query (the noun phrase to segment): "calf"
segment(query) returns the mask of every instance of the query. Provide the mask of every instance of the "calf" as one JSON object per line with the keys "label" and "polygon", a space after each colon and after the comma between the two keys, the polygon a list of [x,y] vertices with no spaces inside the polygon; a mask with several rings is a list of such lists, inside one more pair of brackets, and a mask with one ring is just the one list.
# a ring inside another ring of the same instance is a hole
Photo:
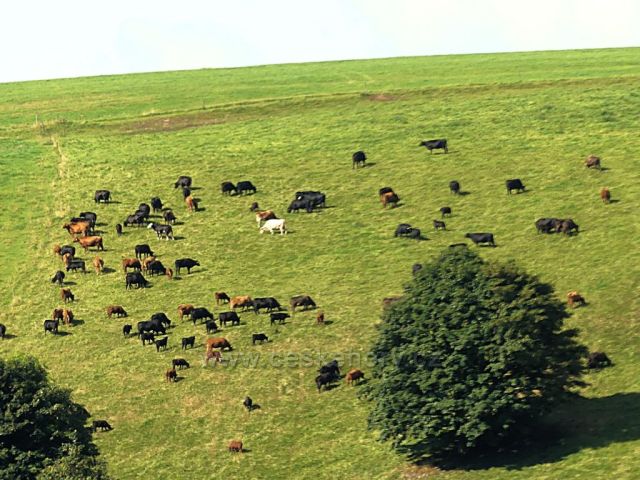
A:
{"label": "calf", "polygon": [[111,305],[106,308],[106,312],[109,319],[113,316],[111,315],[116,315],[116,317],[127,317],[127,313],[123,307],[119,305]]}
{"label": "calf", "polygon": [[454,180],[449,183],[450,192],[454,194],[459,194],[460,192],[460,184],[459,182]]}
{"label": "calf", "polygon": [[494,248],[496,245],[494,239],[493,234],[489,233],[467,233],[464,237],[471,239],[473,243],[477,245],[485,243],[492,245]]}
{"label": "calf", "polygon": [[347,384],[351,384],[353,385],[358,383],[362,380],[364,379],[364,373],[360,370],[355,368],[350,370],[349,371],[346,376],[346,382]]}
{"label": "calf", "polygon": [[275,322],[284,323],[287,318],[290,318],[290,315],[287,313],[279,312],[277,313],[271,313],[270,316],[270,325],[274,325]]}
{"label": "calf", "polygon": [[235,185],[231,182],[226,181],[221,183],[221,191],[223,195],[226,195],[237,194],[237,190]]}
{"label": "calf", "polygon": [[239,317],[235,311],[232,311],[228,312],[221,312],[219,315],[219,319],[220,323],[226,327],[227,322],[231,322],[232,326],[241,324],[240,323],[240,319]]}
{"label": "calf", "polygon": [[393,192],[388,192],[380,195],[380,200],[384,209],[388,206],[386,205],[391,205],[391,209],[397,207],[400,200],[399,196]]}
{"label": "calf", "polygon": [[60,286],[63,285],[63,281],[65,277],[65,274],[61,271],[57,271],[51,280],[52,283],[56,283],[60,285]]}
{"label": "calf", "polygon": [[216,305],[224,304],[225,303],[229,303],[230,299],[230,297],[224,292],[215,292],[214,295],[216,303]]}
{"label": "calf", "polygon": [[67,254],[69,254],[72,258],[75,256],[76,250],[74,246],[68,245],[61,246],[59,245],[54,245],[53,249],[54,253],[62,257]]}
{"label": "calf", "polygon": [[144,346],[148,343],[151,344],[151,343],[155,343],[155,338],[153,333],[145,332],[141,332],[140,334],[140,338],[142,342],[143,347]]}
{"label": "calf", "polygon": [[446,139],[435,139],[431,140],[422,141],[418,146],[423,146],[429,150],[432,155],[434,149],[444,149],[445,154],[448,153],[448,147]]}
{"label": "calf", "polygon": [[64,308],[63,313],[63,319],[65,324],[68,325],[73,325],[74,315],[72,311],[72,310]]}
{"label": "calf", "polygon": [[162,210],[163,206],[161,199],[158,197],[152,197],[150,203],[152,208],[154,212],[157,212]]}
{"label": "calf", "polygon": [[272,234],[277,230],[283,235],[287,233],[285,221],[284,219],[271,219],[266,221],[259,231],[261,234],[267,231]]}
{"label": "calf", "polygon": [[248,396],[244,398],[243,405],[247,410],[249,412],[251,412],[253,409],[253,403],[252,399]]}
{"label": "calf", "polygon": [[107,203],[111,201],[111,195],[109,191],[107,190],[97,190],[94,195],[94,199],[95,203]]}
{"label": "calf", "polygon": [[71,302],[72,302],[76,299],[70,289],[66,288],[62,288],[60,291],[60,296],[64,303]]}
{"label": "calf", "polygon": [[601,169],[600,158],[592,154],[590,155],[589,155],[585,161],[585,166],[588,168],[595,168],[599,170]]}
{"label": "calf", "polygon": [[185,268],[187,269],[187,273],[190,274],[191,267],[192,268],[196,266],[200,266],[200,263],[198,261],[188,258],[184,258],[182,259],[177,259],[174,264],[177,273],[180,274],[180,272],[181,268]]}
{"label": "calf", "polygon": [[177,380],[177,373],[174,366],[174,368],[170,369],[165,372],[165,380],[168,382],[176,382]]}
{"label": "calf", "polygon": [[84,274],[86,271],[86,266],[84,260],[74,258],[68,253],[63,256],[63,261],[65,265],[66,272],[81,270]]}
{"label": "calf", "polygon": [[255,186],[249,181],[239,181],[236,187],[238,195],[242,195],[248,192],[255,194],[257,190]]}
{"label": "calf", "polygon": [[53,334],[57,334],[58,333],[59,321],[57,320],[45,320],[43,325],[45,335],[48,331],[49,332]]}
{"label": "calf", "polygon": [[253,346],[258,340],[261,344],[266,341],[268,342],[268,338],[266,334],[262,333],[258,333],[256,334],[252,334],[252,342]]}
{"label": "calf", "polygon": [[109,431],[113,429],[111,425],[105,420],[96,420],[92,422],[92,430],[93,432],[97,432],[99,430],[105,431]]}
{"label": "calf", "polygon": [[195,342],[195,336],[189,336],[191,337],[186,337],[181,339],[181,347],[184,351],[188,347],[194,348]]}
{"label": "calf", "polygon": [[229,442],[228,449],[230,452],[241,453],[243,452],[243,443],[237,440],[233,440]]}
{"label": "calf", "polygon": [[52,313],[52,319],[54,320],[63,321],[64,317],[64,309],[54,309]]}
{"label": "calf", "polygon": [[307,310],[309,308],[316,308],[316,304],[309,295],[300,295],[299,296],[295,296],[290,299],[290,307],[292,312],[295,312],[296,307],[302,307],[303,310]]}
{"label": "calf", "polygon": [[101,274],[104,268],[104,262],[99,256],[95,256],[93,260],[93,265],[96,272],[96,274]]}
{"label": "calf", "polygon": [[452,211],[450,207],[442,207],[439,209],[441,214],[441,218],[444,218],[446,215],[451,216]]}
{"label": "calf", "polygon": [[415,275],[423,268],[423,265],[419,263],[417,263],[412,266],[412,274]]}
{"label": "calf", "polygon": [[198,201],[195,199],[190,195],[184,199],[188,210],[191,211],[198,211]]}
{"label": "calf", "polygon": [[606,204],[610,203],[611,197],[610,190],[607,188],[605,187],[601,189],[600,193],[600,197],[602,201]]}
{"label": "calf", "polygon": [[522,183],[520,179],[509,179],[504,183],[506,183],[506,187],[508,194],[512,194],[512,190],[517,190],[518,193],[521,193],[525,191],[525,187]]}
{"label": "calf", "polygon": [[124,336],[130,336],[132,328],[132,325],[128,324],[124,324],[126,325],[123,325],[122,332]]}
{"label": "calf", "polygon": [[250,205],[249,211],[254,212],[260,210],[258,202],[252,202],[251,207]]}
{"label": "calf", "polygon": [[175,215],[172,210],[168,209],[163,212],[163,217],[164,221],[168,224],[173,225],[177,219]]}
{"label": "calf", "polygon": [[121,224],[119,222],[115,227],[117,236],[121,236],[123,232],[123,228]]}
{"label": "calf", "polygon": [[335,359],[320,367],[321,368],[317,371],[321,374],[325,374],[332,375],[334,379],[339,379],[340,373],[338,361]]}
{"label": "calf", "polygon": [[569,306],[574,308],[579,305],[582,306],[586,305],[586,302],[583,296],[581,295],[576,291],[572,291],[567,294],[567,301]]}
{"label": "calf", "polygon": [[174,370],[177,366],[179,369],[186,368],[190,368],[190,364],[184,359],[180,358],[176,359],[172,359],[172,366]]}
{"label": "calf", "polygon": [[316,318],[316,324],[323,325],[325,324],[325,317],[324,312],[320,311],[317,315]]}
{"label": "calf", "polygon": [[315,382],[319,393],[320,393],[321,389],[324,386],[326,390],[335,380],[334,376],[330,374],[320,374],[315,378]]}
{"label": "calf", "polygon": [[207,334],[208,333],[213,333],[217,331],[218,329],[216,322],[213,320],[207,320],[205,324]]}
{"label": "calf", "polygon": [[444,221],[433,220],[433,225],[435,230],[446,230],[446,225]]}
{"label": "calf", "polygon": [[4,340],[6,333],[6,327],[4,324],[0,324],[0,339]]}
{"label": "calf", "polygon": [[365,152],[361,151],[356,151],[352,156],[352,169],[357,168],[355,167],[360,166],[364,167],[365,166],[366,156]]}

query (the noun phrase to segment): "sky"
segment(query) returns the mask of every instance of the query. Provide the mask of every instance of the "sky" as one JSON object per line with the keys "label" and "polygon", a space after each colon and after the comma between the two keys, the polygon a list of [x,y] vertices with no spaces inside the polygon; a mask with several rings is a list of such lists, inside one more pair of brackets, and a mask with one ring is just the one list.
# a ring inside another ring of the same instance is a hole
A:
{"label": "sky", "polygon": [[0,19],[0,82],[139,72],[209,68],[353,59],[471,53],[597,48],[640,46],[640,0],[312,0],[158,0],[55,0],[8,1],[3,4]]}

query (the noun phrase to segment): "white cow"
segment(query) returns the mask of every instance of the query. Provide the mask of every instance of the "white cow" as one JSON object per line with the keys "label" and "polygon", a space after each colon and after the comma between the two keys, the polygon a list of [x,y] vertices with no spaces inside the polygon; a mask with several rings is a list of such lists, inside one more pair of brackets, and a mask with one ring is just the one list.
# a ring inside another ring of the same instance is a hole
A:
{"label": "white cow", "polygon": [[261,234],[268,230],[272,235],[275,230],[279,230],[281,235],[287,233],[286,230],[285,219],[270,219],[265,221],[264,225],[260,229]]}

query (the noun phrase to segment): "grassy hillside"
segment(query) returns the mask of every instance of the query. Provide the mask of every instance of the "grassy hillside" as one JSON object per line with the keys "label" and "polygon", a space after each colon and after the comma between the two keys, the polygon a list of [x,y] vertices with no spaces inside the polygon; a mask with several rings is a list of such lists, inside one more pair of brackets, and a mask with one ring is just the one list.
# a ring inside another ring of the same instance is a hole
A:
{"label": "grassy hillside", "polygon": [[[44,361],[56,382],[69,387],[95,417],[109,419],[115,430],[95,437],[115,478],[187,478],[215,474],[230,478],[420,478],[432,474],[444,479],[633,478],[640,465],[639,302],[638,204],[640,197],[638,49],[415,58],[166,73],[0,85],[0,129],[2,217],[2,322],[15,337],[0,343],[2,354],[29,352]],[[367,406],[345,385],[318,395],[312,380],[321,362],[342,354],[344,365],[367,367],[365,355],[374,336],[383,297],[400,293],[414,263],[431,257],[469,231],[493,231],[499,248],[480,250],[490,260],[513,261],[556,286],[559,297],[574,289],[583,293],[590,305],[576,310],[568,325],[578,327],[587,346],[608,352],[616,367],[589,376],[585,396],[551,415],[560,428],[545,448],[466,469],[446,472],[409,466],[366,429]],[[220,289],[233,295],[274,296],[284,303],[294,294],[309,293],[332,321],[323,327],[314,326],[315,312],[298,314],[284,326],[270,327],[267,315],[243,314],[241,326],[223,329],[236,350],[227,367],[201,368],[204,347],[181,353],[179,338],[195,334],[200,346],[206,337],[204,327],[176,321],[178,303],[195,303],[217,311],[212,294]],[[78,301],[71,307],[81,321],[60,337],[43,336],[41,323],[59,303],[58,290],[47,281],[62,264],[51,252],[51,245],[70,241],[61,226],[67,218],[85,210],[96,211],[107,251],[101,254],[111,271],[99,277],[92,273],[67,275]],[[203,265],[173,281],[155,277],[149,290],[125,291],[120,262],[139,243],[149,243],[166,265],[188,255]],[[159,196],[179,217],[176,242],[158,242],[150,230],[130,228],[118,239],[113,226],[153,196]],[[122,325],[143,320],[162,310],[177,324],[171,331],[167,353],[122,337]],[[253,200],[285,217],[292,232],[286,237],[259,235],[248,206]],[[295,190],[325,190],[330,208],[315,214],[285,214]],[[581,226],[581,235],[570,237],[537,235],[532,223],[541,216],[571,217]],[[188,214],[173,183],[179,175],[192,175],[203,210]],[[259,190],[254,197],[230,198],[219,195],[220,181],[252,180]],[[422,228],[429,239],[420,243],[392,238],[394,227],[403,221]],[[172,358],[182,356],[192,363],[179,383],[167,385],[162,377]],[[382,210],[376,190],[390,184],[404,201],[398,210]],[[431,155],[417,145],[422,138],[448,137],[451,153]],[[433,232],[429,226],[444,204],[454,209],[446,232]],[[518,177],[529,187],[527,194],[506,196],[503,180]],[[94,206],[93,191],[109,188],[118,203]],[[123,304],[131,318],[107,320],[104,306]],[[590,152],[602,156],[605,171],[586,170],[582,161]],[[351,152],[366,150],[371,166],[352,171]],[[232,438],[241,438],[250,452],[233,457],[224,448]],[[263,407],[249,415],[240,404],[247,393]],[[251,346],[251,332],[265,331],[272,341],[262,346]],[[453,198],[447,184],[455,178],[469,194]],[[608,185],[616,202],[603,206],[597,192]]]}

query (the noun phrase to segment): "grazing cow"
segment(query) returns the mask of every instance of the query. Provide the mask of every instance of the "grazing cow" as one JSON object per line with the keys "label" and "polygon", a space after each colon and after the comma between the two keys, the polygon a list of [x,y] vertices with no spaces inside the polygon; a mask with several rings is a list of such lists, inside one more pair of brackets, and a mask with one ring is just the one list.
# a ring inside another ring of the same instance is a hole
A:
{"label": "grazing cow", "polygon": [[105,420],[96,420],[92,422],[92,430],[93,432],[97,432],[99,430],[105,431],[109,431],[113,429],[111,425]]}
{"label": "grazing cow", "polygon": [[111,195],[110,191],[106,190],[97,190],[94,195],[94,202],[97,203],[107,203],[111,201]]}
{"label": "grazing cow", "polygon": [[287,227],[285,223],[283,218],[278,219],[274,219],[268,220],[260,228],[260,233],[268,232],[272,234],[277,230],[280,230],[280,235],[284,235],[287,231]]}
{"label": "grazing cow", "polygon": [[140,259],[147,256],[153,256],[154,254],[151,250],[148,244],[143,244],[139,245],[135,245],[135,256]]}
{"label": "grazing cow", "polygon": [[385,297],[382,302],[383,304],[383,308],[387,308],[392,305],[392,304],[401,300],[402,300],[402,297],[401,296],[398,296],[394,297]]}
{"label": "grazing cow", "polygon": [[93,212],[80,212],[79,217],[85,220],[90,222],[92,228],[96,225],[97,219],[97,214]]}
{"label": "grazing cow", "polygon": [[438,229],[445,230],[446,230],[446,225],[444,221],[433,220],[433,225],[435,230],[440,230]]}
{"label": "grazing cow", "polygon": [[193,305],[189,304],[182,304],[177,307],[179,318],[181,321],[185,316],[190,317],[191,314],[195,307]]}
{"label": "grazing cow", "polygon": [[610,203],[611,197],[610,190],[607,188],[605,187],[601,189],[600,193],[600,197],[602,201],[606,204]]}
{"label": "grazing cow", "polygon": [[191,195],[185,198],[185,203],[189,211],[198,211],[198,203],[196,199],[194,199]]}
{"label": "grazing cow", "polygon": [[114,314],[117,318],[122,317],[127,317],[128,315],[124,308],[122,306],[118,305],[111,305],[106,308],[106,311],[108,318],[112,318]]}
{"label": "grazing cow", "polygon": [[324,312],[321,311],[317,313],[316,320],[316,324],[320,324],[324,325],[325,323],[325,317]]}
{"label": "grazing cow", "polygon": [[399,196],[393,192],[388,192],[381,195],[380,198],[383,208],[387,208],[387,205],[391,205],[391,209],[397,207],[400,200]]}
{"label": "grazing cow", "polygon": [[346,376],[346,383],[354,385],[360,383],[360,381],[364,379],[364,374],[361,370],[354,368],[350,370],[349,371]]}
{"label": "grazing cow", "polygon": [[162,323],[159,321],[148,320],[150,321],[142,321],[137,323],[137,328],[138,336],[145,332],[152,332],[158,334],[166,335],[166,330]]}
{"label": "grazing cow", "polygon": [[102,273],[104,266],[104,262],[99,256],[95,256],[93,260],[93,265],[96,272],[96,274],[98,274]]}
{"label": "grazing cow", "polygon": [[601,163],[600,165],[601,160],[600,158],[592,154],[590,155],[589,155],[585,161],[585,166],[588,168],[595,168],[599,170],[601,169]]}
{"label": "grazing cow", "polygon": [[435,139],[431,140],[426,140],[421,142],[418,146],[423,146],[429,150],[432,155],[434,149],[444,149],[445,154],[448,153],[448,147],[446,139]]}
{"label": "grazing cow", "polygon": [[192,268],[196,266],[200,266],[200,263],[198,261],[188,258],[185,258],[181,259],[177,259],[174,264],[176,270],[179,275],[180,273],[181,268],[185,268],[187,269],[187,273],[190,274],[191,267]]}
{"label": "grazing cow", "polygon": [[84,260],[80,259],[74,259],[71,255],[67,253],[67,254],[63,255],[63,260],[67,272],[80,270],[84,273],[86,272],[86,268]]}
{"label": "grazing cow", "polygon": [[190,188],[192,184],[192,178],[188,176],[180,176],[174,185],[174,188],[182,187],[184,188],[185,187]]}
{"label": "grazing cow", "polygon": [[390,187],[384,187],[380,189],[379,190],[379,196],[381,196],[385,194],[386,193],[393,193],[393,189]]}
{"label": "grazing cow", "polygon": [[300,191],[295,193],[295,200],[307,200],[311,201],[313,208],[318,207],[326,207],[326,196],[324,193],[317,191]]}
{"label": "grazing cow", "polygon": [[217,331],[218,329],[218,327],[214,320],[208,320],[205,322],[206,332],[208,333],[212,333]]}
{"label": "grazing cow", "polygon": [[563,219],[561,226],[559,227],[559,231],[567,235],[571,235],[575,230],[575,233],[579,233],[579,226],[571,219],[565,219],[564,221]]}
{"label": "grazing cow", "polygon": [[53,334],[57,334],[58,333],[59,321],[57,320],[45,320],[43,325],[45,336],[47,332],[49,332]]}
{"label": "grazing cow", "polygon": [[170,327],[171,323],[170,319],[168,318],[166,314],[162,312],[158,312],[151,315],[151,321],[158,322],[167,327],[167,328]]}
{"label": "grazing cow", "polygon": [[512,190],[517,190],[518,193],[521,193],[525,191],[525,187],[522,183],[520,179],[509,179],[504,183],[506,183],[506,187],[508,194],[512,194]]}
{"label": "grazing cow", "polygon": [[550,233],[554,231],[557,231],[558,227],[562,225],[562,220],[553,218],[540,218],[535,222],[535,226],[538,233]]}
{"label": "grazing cow", "polygon": [[302,307],[302,310],[306,310],[310,308],[316,308],[316,304],[309,295],[300,295],[299,296],[295,296],[290,299],[290,307],[292,312],[295,312],[296,307]]}
{"label": "grazing cow", "polygon": [[443,218],[447,215],[451,216],[451,207],[441,207],[440,210],[440,214],[441,218]]}
{"label": "grazing cow", "polygon": [[331,374],[320,374],[315,378],[315,382],[319,393],[324,385],[326,390],[327,389],[329,385],[333,383],[335,380],[334,376]]}
{"label": "grazing cow", "polygon": [[117,236],[121,236],[123,232],[123,228],[121,224],[119,222],[115,227]]}
{"label": "grazing cow", "polygon": [[296,213],[300,210],[306,210],[307,213],[313,213],[313,205],[312,201],[308,199],[303,199],[299,200],[295,198],[290,204],[287,210],[288,213]]}
{"label": "grazing cow", "polygon": [[276,322],[283,323],[286,321],[284,320],[291,317],[288,313],[279,312],[277,313],[271,313],[270,316],[270,324],[272,325]]}
{"label": "grazing cow", "polygon": [[242,441],[234,440],[233,440],[229,442],[228,449],[230,452],[241,453],[243,452],[243,445]]}
{"label": "grazing cow", "polygon": [[277,217],[273,211],[269,210],[265,210],[263,211],[257,211],[256,214],[256,221],[259,227],[260,227],[263,221],[266,221],[272,219],[277,219]]}
{"label": "grazing cow", "polygon": [[215,337],[207,339],[205,345],[207,350],[211,350],[214,348],[219,348],[222,350],[227,349],[230,351],[232,350],[232,346],[226,338],[222,337]]}
{"label": "grazing cow", "polygon": [[419,263],[417,263],[412,266],[412,274],[415,275],[423,268],[423,265]]}
{"label": "grazing cow", "polygon": [[123,335],[129,337],[132,329],[132,325],[130,324],[125,324],[122,329]]}
{"label": "grazing cow", "polygon": [[70,289],[66,288],[61,288],[60,292],[60,296],[64,303],[71,302],[72,302],[76,299]]}
{"label": "grazing cow", "polygon": [[6,327],[4,324],[0,324],[0,339],[4,340],[6,333]]}
{"label": "grazing cow", "polygon": [[255,334],[256,333],[252,334],[252,342],[253,346],[258,340],[261,344],[265,341],[269,342],[267,335],[263,333],[259,333]]}
{"label": "grazing cow", "polygon": [[220,323],[226,327],[227,322],[231,322],[232,326],[241,324],[240,323],[240,319],[236,312],[235,311],[232,311],[228,312],[221,312],[218,317]]}
{"label": "grazing cow", "polygon": [[72,223],[65,223],[62,228],[67,230],[71,236],[76,235],[80,235],[84,237],[88,236],[91,230],[91,225],[87,220],[82,222]]}
{"label": "grazing cow", "polygon": [[356,151],[352,156],[352,169],[353,169],[360,165],[360,166],[364,167],[365,166],[366,156],[365,152],[361,151]]}
{"label": "grazing cow", "polygon": [[205,308],[203,307],[198,307],[191,310],[190,316],[192,321],[195,327],[197,321],[207,319],[214,320],[214,315]]}
{"label": "grazing cow", "polygon": [[167,382],[176,382],[177,380],[177,373],[174,366],[174,368],[170,369],[168,369],[165,373],[165,378]]}
{"label": "grazing cow", "polygon": [[140,272],[130,272],[126,273],[125,284],[126,289],[133,288],[134,284],[137,288],[146,288],[149,283]]}
{"label": "grazing cow", "polygon": [[155,338],[153,333],[145,332],[138,333],[143,345],[144,347],[147,343],[150,344],[155,342]]}
{"label": "grazing cow", "polygon": [[177,366],[179,369],[186,368],[190,368],[190,365],[185,359],[179,358],[175,359],[172,359],[172,366],[174,370]]}
{"label": "grazing cow", "polygon": [[163,264],[159,261],[152,261],[147,264],[147,269],[150,275],[160,274],[164,274],[171,280],[173,277],[173,270],[169,268],[165,268]]}
{"label": "grazing cow", "polygon": [[83,247],[85,251],[88,251],[90,247],[95,247],[99,250],[104,251],[103,241],[102,237],[98,236],[88,236],[90,237],[79,238],[75,238],[73,242],[78,242]]}
{"label": "grazing cow", "polygon": [[215,292],[214,295],[216,303],[216,305],[227,303],[230,301],[230,297],[224,292]]}
{"label": "grazing cow", "polygon": [[210,359],[214,358],[217,363],[221,363],[222,361],[222,356],[221,352],[208,349],[205,353],[205,366],[206,364],[208,367],[208,363]]}
{"label": "grazing cow", "polygon": [[251,206],[249,207],[249,211],[251,212],[255,212],[260,210],[258,202],[252,202]]}
{"label": "grazing cow", "polygon": [[394,233],[394,237],[405,236],[409,235],[411,233],[412,229],[411,225],[409,224],[403,223],[398,225]]}
{"label": "grazing cow", "polygon": [[133,215],[129,215],[124,221],[123,224],[126,228],[127,227],[134,225],[138,227],[142,226],[144,224],[145,220],[144,216],[141,214],[137,213]]}
{"label": "grazing cow", "polygon": [[70,325],[73,323],[74,317],[72,310],[64,308],[63,313],[63,320],[66,325]]}
{"label": "grazing cow", "polygon": [[244,398],[243,405],[247,410],[249,412],[251,412],[253,409],[253,403],[252,399],[248,396]]}
{"label": "grazing cow", "polygon": [[185,199],[189,196],[190,196],[192,192],[190,188],[186,187],[183,187],[182,189],[183,199]]}
{"label": "grazing cow", "polygon": [[242,307],[243,311],[249,308],[253,308],[253,300],[251,296],[245,295],[240,296],[236,296],[232,297],[229,303],[229,307],[234,310],[238,307]]}
{"label": "grazing cow", "polygon": [[189,337],[185,337],[181,339],[181,347],[184,351],[188,347],[194,348],[195,342],[195,336],[191,336]]}
{"label": "grazing cow", "polygon": [[152,197],[150,203],[152,208],[154,212],[157,212],[162,210],[163,206],[161,199],[158,197]]}
{"label": "grazing cow", "polygon": [[154,256],[148,256],[141,260],[141,269],[142,271],[146,271],[148,267],[151,263],[156,261],[156,257]]}
{"label": "grazing cow", "polygon": [[249,181],[239,181],[236,187],[237,193],[238,195],[242,195],[246,192],[250,192],[253,194],[255,194],[257,190],[255,186]]}
{"label": "grazing cow", "polygon": [[582,306],[586,305],[586,302],[583,296],[581,295],[576,291],[572,291],[567,294],[567,297],[568,305],[574,308],[579,305]]}
{"label": "grazing cow", "polygon": [[419,240],[423,239],[420,229],[416,228],[411,228],[411,230],[408,235],[405,236],[408,238],[410,238]]}
{"label": "grazing cow", "polygon": [[51,283],[56,283],[60,285],[60,286],[63,285],[63,281],[65,277],[65,276],[64,272],[60,271],[57,271],[51,280]]}
{"label": "grazing cow", "polygon": [[270,312],[274,310],[281,310],[282,308],[278,301],[272,297],[264,297],[262,298],[255,298],[253,301],[253,305],[255,313],[259,313],[260,309],[266,309],[267,312]]}
{"label": "grazing cow", "polygon": [[492,233],[467,233],[464,237],[471,239],[473,243],[477,245],[485,243],[489,244],[495,247],[496,245],[494,241],[494,237]]}
{"label": "grazing cow", "polygon": [[54,245],[53,249],[54,253],[62,257],[67,254],[68,254],[72,257],[74,257],[76,252],[75,246],[67,245],[62,246],[58,245]]}
{"label": "grazing cow", "polygon": [[150,215],[151,211],[151,207],[147,204],[145,203],[141,203],[135,213],[139,214],[145,218],[146,220]]}
{"label": "grazing cow", "polygon": [[588,354],[587,363],[587,367],[590,369],[598,369],[607,367],[612,366],[612,363],[608,356],[603,352],[592,352]]}
{"label": "grazing cow", "polygon": [[460,184],[459,182],[454,180],[449,183],[450,192],[454,194],[459,194],[460,192]]}
{"label": "grazing cow", "polygon": [[162,225],[151,222],[148,226],[149,229],[153,229],[156,233],[158,240],[163,238],[166,240],[176,240],[173,236],[173,230],[171,225]]}
{"label": "grazing cow", "polygon": [[126,258],[122,260],[122,267],[124,272],[126,273],[128,268],[129,269],[133,269],[135,271],[139,271],[143,268],[142,267],[140,260],[136,258]]}
{"label": "grazing cow", "polygon": [[52,319],[54,320],[63,321],[64,315],[64,309],[60,308],[62,309],[54,309],[52,313]]}
{"label": "grazing cow", "polygon": [[238,193],[237,190],[236,186],[231,182],[226,181],[221,183],[221,191],[223,195],[229,195],[234,194],[234,195]]}
{"label": "grazing cow", "polygon": [[173,212],[172,210],[168,209],[163,212],[163,218],[166,223],[172,225],[176,223],[177,218]]}
{"label": "grazing cow", "polygon": [[335,359],[320,367],[321,368],[317,371],[321,374],[325,374],[332,375],[333,378],[338,379],[340,378],[340,372],[338,363],[339,362]]}

